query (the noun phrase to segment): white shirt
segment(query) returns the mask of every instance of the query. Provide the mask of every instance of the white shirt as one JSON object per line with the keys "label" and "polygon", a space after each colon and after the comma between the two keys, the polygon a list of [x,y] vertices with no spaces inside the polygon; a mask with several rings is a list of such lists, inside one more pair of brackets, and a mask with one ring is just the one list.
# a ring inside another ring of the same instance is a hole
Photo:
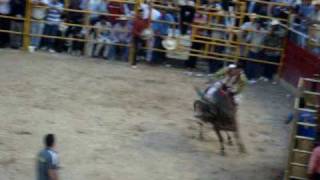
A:
{"label": "white shirt", "polygon": [[[161,15],[160,11],[156,10],[157,9],[152,8],[151,13],[151,20],[156,20],[160,19]],[[141,4],[141,8],[143,9],[143,17],[144,19],[148,19],[149,15],[149,5],[145,4]]]}
{"label": "white shirt", "polygon": [[10,0],[2,0],[0,3],[0,14],[5,14],[6,15],[10,13]]}
{"label": "white shirt", "polygon": [[[34,7],[32,10],[32,17],[36,19],[41,20],[45,18],[46,14],[46,9],[44,8],[40,8]],[[33,3],[41,2],[43,4],[47,5],[49,4],[49,0],[32,0]]]}

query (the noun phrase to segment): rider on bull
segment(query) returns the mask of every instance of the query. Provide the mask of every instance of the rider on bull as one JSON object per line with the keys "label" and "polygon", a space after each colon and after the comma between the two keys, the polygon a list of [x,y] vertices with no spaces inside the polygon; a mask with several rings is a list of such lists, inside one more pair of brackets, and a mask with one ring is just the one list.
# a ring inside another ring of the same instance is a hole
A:
{"label": "rider on bull", "polygon": [[231,64],[226,67],[219,70],[213,75],[213,78],[217,80],[218,79],[219,80],[218,83],[222,83],[222,87],[229,93],[230,93],[233,98],[233,101],[236,105],[238,101],[238,98],[240,94],[246,85],[247,83],[247,79],[244,72],[243,73],[242,64],[238,62],[239,63],[233,64]]}

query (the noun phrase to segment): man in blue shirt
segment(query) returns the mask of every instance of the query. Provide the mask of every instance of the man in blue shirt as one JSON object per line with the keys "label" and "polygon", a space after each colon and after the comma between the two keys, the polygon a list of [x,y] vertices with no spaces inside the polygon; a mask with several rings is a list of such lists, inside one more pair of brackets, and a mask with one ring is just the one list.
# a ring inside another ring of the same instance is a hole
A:
{"label": "man in blue shirt", "polygon": [[44,139],[45,147],[42,151],[41,150],[37,157],[37,180],[58,180],[58,173],[57,173],[59,161],[57,152],[54,150],[55,144],[55,139],[53,134],[47,134]]}
{"label": "man in blue shirt", "polygon": [[[164,36],[168,36],[170,28],[171,27],[174,25],[165,22],[161,22],[157,21],[159,22],[153,22],[152,24],[152,28],[155,34],[155,37],[154,44],[153,48],[164,50],[161,43],[163,39]],[[162,62],[165,58],[165,52],[155,51],[153,51],[152,54],[152,58],[151,62],[154,63],[158,63]],[[161,10],[161,17],[158,19],[161,21],[166,21],[172,23],[174,23],[174,18],[171,14]]]}

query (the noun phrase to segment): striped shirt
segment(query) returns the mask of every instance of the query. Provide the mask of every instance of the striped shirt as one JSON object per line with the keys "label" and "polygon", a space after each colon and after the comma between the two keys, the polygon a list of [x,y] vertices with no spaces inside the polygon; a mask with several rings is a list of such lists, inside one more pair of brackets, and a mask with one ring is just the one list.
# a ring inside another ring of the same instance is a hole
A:
{"label": "striped shirt", "polygon": [[63,11],[63,4],[59,2],[51,2],[50,4],[49,2],[48,8],[49,6],[46,20],[49,21],[48,24],[59,24],[61,20],[61,15]]}

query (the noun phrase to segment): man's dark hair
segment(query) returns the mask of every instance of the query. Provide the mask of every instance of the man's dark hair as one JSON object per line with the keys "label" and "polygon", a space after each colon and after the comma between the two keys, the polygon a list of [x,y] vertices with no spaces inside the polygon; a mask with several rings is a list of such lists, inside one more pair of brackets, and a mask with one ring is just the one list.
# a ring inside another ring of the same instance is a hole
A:
{"label": "man's dark hair", "polygon": [[46,147],[52,147],[54,145],[55,141],[55,139],[54,134],[47,134],[45,137],[44,142],[45,140],[44,144],[45,142]]}

